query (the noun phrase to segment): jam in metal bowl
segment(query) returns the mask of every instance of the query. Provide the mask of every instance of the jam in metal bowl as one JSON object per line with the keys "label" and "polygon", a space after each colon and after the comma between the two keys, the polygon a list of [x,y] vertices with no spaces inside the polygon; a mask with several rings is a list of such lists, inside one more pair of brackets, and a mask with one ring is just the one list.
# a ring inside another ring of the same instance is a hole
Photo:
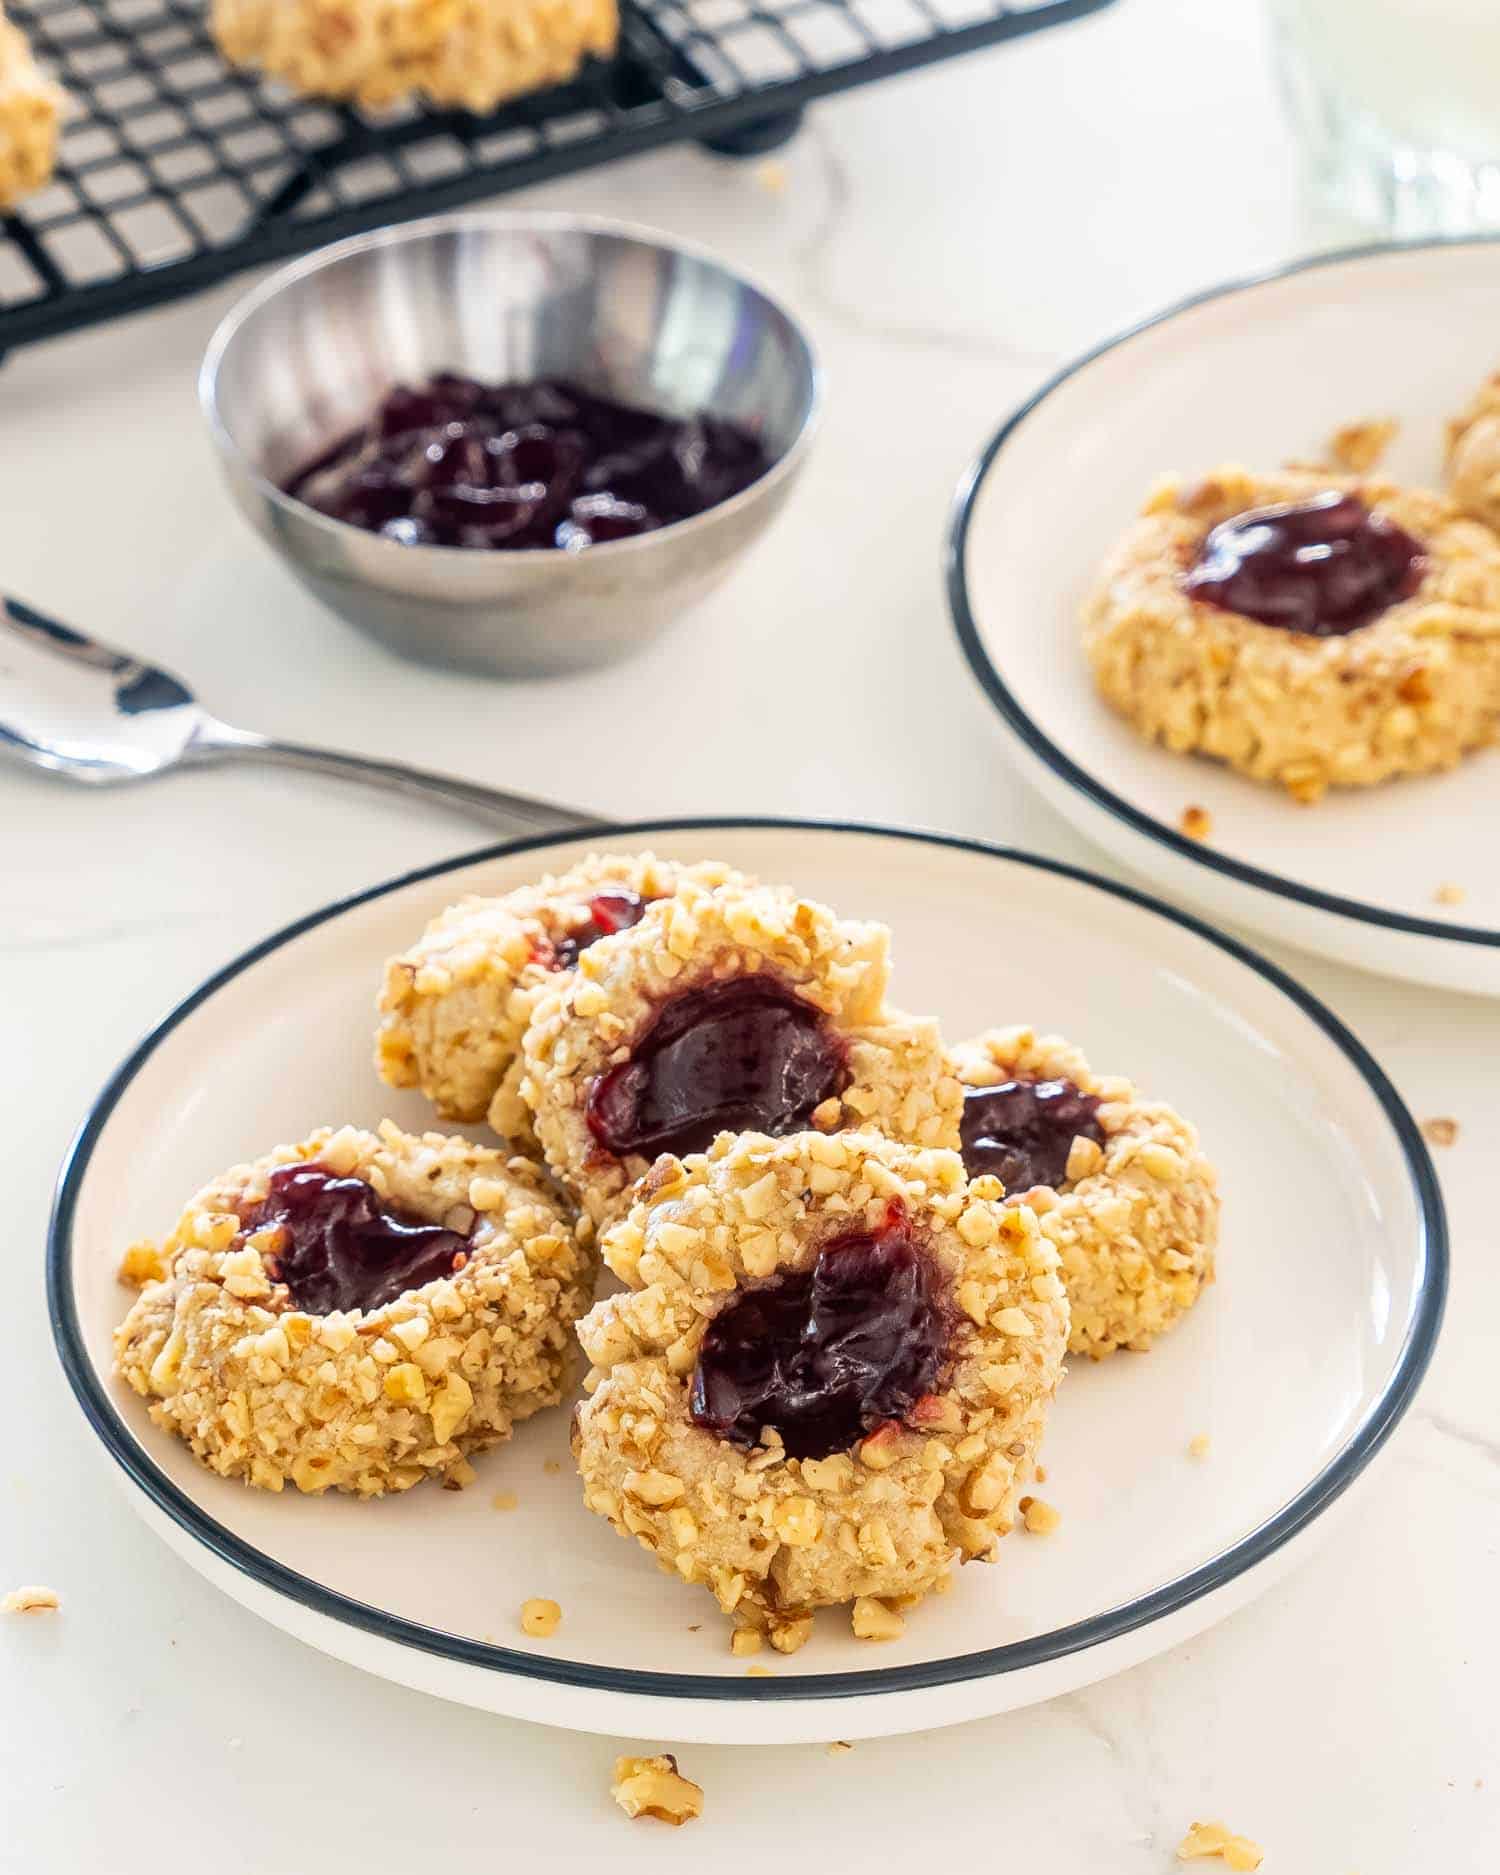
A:
{"label": "jam in metal bowl", "polygon": [[651,532],[721,504],[757,480],[772,465],[763,444],[743,426],[705,412],[681,420],[640,409],[559,379],[491,386],[455,373],[440,373],[416,387],[398,386],[389,391],[367,421],[289,479],[283,491],[323,514],[402,544],[502,550],[561,549],[570,552]]}

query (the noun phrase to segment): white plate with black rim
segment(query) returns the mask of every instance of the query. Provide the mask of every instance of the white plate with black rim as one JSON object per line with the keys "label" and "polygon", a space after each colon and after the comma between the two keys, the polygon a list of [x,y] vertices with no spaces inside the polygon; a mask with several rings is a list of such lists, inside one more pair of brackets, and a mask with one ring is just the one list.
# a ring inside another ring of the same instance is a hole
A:
{"label": "white plate with black rim", "polygon": [[[588,838],[522,842],[442,865],[332,906],[257,946],[189,996],[122,1066],[84,1122],[60,1178],[48,1256],[52,1322],[64,1367],[89,1421],[125,1476],[133,1503],[180,1555],[239,1602],[330,1654],[397,1681],[502,1714],[621,1735],[749,1743],[890,1734],[1012,1709],[1090,1682],[1177,1643],[1252,1598],[1302,1555],[1411,1401],[1437,1338],[1446,1278],[1444,1219],[1430,1164],[1409,1115],[1376,1063],[1326,1009],[1272,966],[1178,912],[1075,869],[973,843],[875,828],[741,821],[651,823]],[[1047,1433],[1045,1494],[1063,1513],[1054,1535],[1008,1537],[996,1566],[964,1568],[952,1592],[922,1605],[893,1644],[856,1642],[841,1611],[826,1611],[807,1647],[750,1678],[709,1598],[668,1576],[584,1508],[569,1458],[566,1410],[543,1414],[477,1463],[479,1481],[458,1494],[424,1486],[379,1503],[267,1494],[210,1475],[111,1374],[110,1333],[129,1302],[114,1276],[124,1245],[167,1228],[186,1196],[218,1169],[330,1121],[426,1123],[423,1102],[382,1089],[370,1068],[371,993],[384,959],[456,896],[503,890],[568,862],[601,840],[690,859],[714,856],[893,927],[898,999],[939,1016],[955,1038],[1000,1021],[1064,1031],[1105,1071],[1125,1073],[1193,1116],[1222,1175],[1225,1215],[1219,1282],[1156,1350],[1075,1370],[1062,1389]],[[519,1633],[519,1604],[536,1595],[561,1603],[562,1626],[545,1642]],[[1206,1459],[1187,1455],[1198,1433],[1212,1440]]]}
{"label": "white plate with black rim", "polygon": [[[1369,417],[1395,417],[1401,432],[1382,470],[1410,483],[1440,484],[1443,423],[1500,364],[1500,242],[1480,240],[1355,250],[1219,289],[1183,303],[1084,357],[1056,377],[1002,427],[961,487],[949,542],[948,591],[961,643],[1021,769],[1070,822],[1132,870],[1206,911],[1331,958],[1420,982],[1500,996],[1500,844],[1493,832],[1500,791],[1500,747],[1473,755],[1453,773],[1331,793],[1311,809],[1213,763],[1149,746],[1096,697],[1081,646],[1079,606],[1101,558],[1164,471],[1198,475],[1228,460],[1268,469],[1292,459],[1316,460],[1336,427]],[[1178,830],[1188,804],[1209,810],[1213,833],[1202,843]]]}

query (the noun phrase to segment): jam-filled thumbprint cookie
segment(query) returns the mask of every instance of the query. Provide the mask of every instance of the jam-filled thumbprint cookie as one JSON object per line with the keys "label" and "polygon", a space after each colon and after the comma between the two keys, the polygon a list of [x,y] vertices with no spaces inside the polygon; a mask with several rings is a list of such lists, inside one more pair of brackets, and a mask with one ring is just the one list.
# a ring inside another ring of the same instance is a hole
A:
{"label": "jam-filled thumbprint cookie", "polygon": [[797,1132],[871,1128],[916,1145],[957,1148],[961,1093],[935,1024],[888,1008],[889,934],[884,926],[841,920],[828,908],[781,889],[732,884],[711,891],[686,881],[672,897],[649,907],[637,925],[584,951],[571,975],[536,1007],[525,1036],[522,1087],[547,1164],[598,1223],[659,1155],[704,1152],[720,1132],[754,1131],[778,1137]]}
{"label": "jam-filled thumbprint cookie", "polygon": [[530,1140],[530,1119],[518,1094],[520,1043],[537,999],[573,968],[587,947],[638,922],[648,904],[670,896],[688,879],[706,888],[744,880],[730,868],[714,862],[686,866],[646,855],[592,855],[566,871],[496,897],[469,897],[439,913],[412,947],[388,963],[379,1002],[382,1018],[376,1045],[376,1069],[391,1087],[419,1087],[442,1118],[466,1123],[490,1118],[497,1132],[519,1144]]}
{"label": "jam-filled thumbprint cookie", "polygon": [[1058,1251],[1071,1309],[1069,1352],[1098,1359],[1120,1347],[1141,1351],[1177,1322],[1213,1278],[1219,1219],[1217,1179],[1192,1126],[1168,1105],[1142,1098],[1126,1079],[1095,1077],[1081,1052],[1056,1036],[1037,1037],[1030,1028],[995,1029],[954,1048],[954,1061],[965,1088],[962,1153],[970,1177],[997,1176],[1009,1195],[1037,1213],[1044,1238]]}
{"label": "jam-filled thumbprint cookie", "polygon": [[387,1120],[377,1133],[330,1128],[224,1173],[195,1196],[162,1246],[136,1245],[124,1271],[148,1279],[114,1338],[118,1372],[149,1404],[154,1421],[179,1435],[212,1470],[278,1492],[289,1482],[305,1493],[336,1489],[368,1496],[407,1489],[432,1473],[461,1483],[467,1456],[509,1437],[514,1424],[560,1401],[569,1378],[576,1320],[591,1298],[596,1268],[587,1225],[578,1233],[539,1170],[528,1162],[442,1135],[406,1136]]}
{"label": "jam-filled thumbprint cookie", "polygon": [[1356,786],[1453,767],[1467,753],[1493,741],[1500,726],[1500,540],[1444,496],[1382,480],[1294,471],[1260,474],[1226,466],[1190,489],[1164,482],[1105,563],[1084,607],[1085,648],[1101,695],[1143,735],[1173,751],[1203,754],[1312,803],[1331,786]]}
{"label": "jam-filled thumbprint cookie", "polygon": [[651,1551],[664,1569],[708,1589],[736,1620],[789,1652],[806,1639],[817,1607],[852,1602],[854,1632],[867,1639],[894,1637],[904,1605],[944,1582],[953,1559],[990,1558],[1032,1473],[1048,1407],[1059,1381],[1069,1319],[1057,1253],[1029,1209],[1004,1202],[996,1179],[967,1180],[958,1153],[901,1145],[871,1133],[801,1133],[779,1140],[755,1134],[718,1138],[706,1154],[659,1160],[602,1242],[604,1258],[629,1289],[599,1302],[578,1328],[591,1367],[574,1421],[574,1448],[588,1506]]}

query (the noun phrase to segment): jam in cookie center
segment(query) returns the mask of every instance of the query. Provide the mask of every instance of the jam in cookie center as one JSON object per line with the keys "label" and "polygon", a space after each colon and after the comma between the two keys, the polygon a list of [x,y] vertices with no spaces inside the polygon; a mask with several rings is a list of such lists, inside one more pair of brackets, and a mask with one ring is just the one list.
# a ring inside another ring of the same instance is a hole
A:
{"label": "jam in cookie center", "polygon": [[266,1259],[272,1280],[285,1284],[295,1305],[311,1314],[382,1307],[405,1292],[454,1273],[467,1260],[469,1238],[386,1201],[362,1178],[339,1176],[312,1161],[280,1166],[270,1174],[266,1199],[242,1215],[246,1233],[275,1228],[281,1235],[280,1249]]}
{"label": "jam in cookie center", "polygon": [[778,1137],[805,1127],[818,1106],[841,1090],[846,1080],[846,1047],[820,1011],[771,978],[757,974],[704,985],[667,1000],[625,1060],[595,1079],[587,1095],[586,1116],[593,1139],[615,1156],[669,1152],[681,1155],[706,1149],[720,1131],[756,1131]]}
{"label": "jam in cookie center", "polygon": [[880,1232],[853,1231],[825,1243],[810,1269],[783,1273],[762,1286],[746,1290],[715,1316],[705,1333],[692,1383],[691,1414],[695,1424],[744,1449],[755,1446],[766,1426],[779,1433],[790,1457],[817,1459],[846,1450],[880,1424],[904,1419],[919,1400],[934,1391],[946,1366],[953,1328],[943,1273],[894,1204],[889,1222]]}
{"label": "jam in cookie center", "polygon": [[1301,502],[1251,510],[1221,522],[1209,532],[1181,582],[1189,597],[1282,629],[1318,637],[1339,636],[1369,624],[1385,610],[1415,593],[1427,568],[1424,550],[1417,540],[1351,495],[1330,491]]}
{"label": "jam in cookie center", "polygon": [[580,954],[602,938],[633,927],[640,921],[649,903],[656,902],[624,886],[603,887],[587,900],[588,918],[567,935],[556,940],[548,947],[542,959],[548,967],[560,970],[574,968]]}
{"label": "jam in cookie center", "polygon": [[998,1085],[966,1089],[961,1124],[961,1152],[969,1177],[991,1174],[999,1178],[1008,1193],[1021,1193],[1035,1186],[1061,1186],[1074,1139],[1080,1136],[1102,1145],[1105,1136],[1097,1118],[1100,1100],[1064,1078],[1035,1081],[1016,1079]]}

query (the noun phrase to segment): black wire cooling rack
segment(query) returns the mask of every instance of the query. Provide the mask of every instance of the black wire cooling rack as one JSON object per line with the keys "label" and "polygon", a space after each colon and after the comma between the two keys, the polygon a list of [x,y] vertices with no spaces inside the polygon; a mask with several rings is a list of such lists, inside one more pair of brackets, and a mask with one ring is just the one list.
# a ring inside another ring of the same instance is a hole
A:
{"label": "black wire cooling rack", "polygon": [[785,139],[809,100],[1097,11],[1105,0],[624,0],[619,52],[562,87],[516,101],[487,118],[410,107],[377,114],[292,97],[226,66],[211,40],[203,0],[8,0],[7,11],[69,94],[71,103],[54,182],[0,224],[0,356],[9,348],[177,298],[238,272],[368,228],[428,213],[687,137],[729,154],[757,154]]}

